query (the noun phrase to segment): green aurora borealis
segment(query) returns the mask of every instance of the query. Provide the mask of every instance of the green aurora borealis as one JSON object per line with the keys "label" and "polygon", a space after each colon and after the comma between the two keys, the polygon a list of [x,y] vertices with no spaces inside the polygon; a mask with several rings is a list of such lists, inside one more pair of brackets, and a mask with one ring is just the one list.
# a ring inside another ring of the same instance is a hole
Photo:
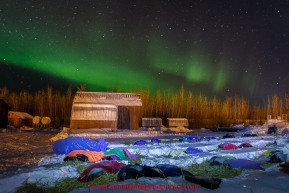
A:
{"label": "green aurora borealis", "polygon": [[[12,37],[1,36],[1,42],[7,41],[7,47],[1,51],[0,57],[7,62],[50,74],[54,76],[59,76],[73,82],[79,82],[87,85],[93,89],[99,87],[105,87],[116,83],[125,88],[134,87],[159,87],[164,88],[168,85],[154,74],[150,74],[150,71],[173,77],[178,76],[194,83],[202,82],[211,83],[215,78],[214,89],[217,91],[223,87],[227,78],[228,74],[222,71],[222,67],[218,67],[217,72],[209,66],[206,61],[198,58],[197,54],[188,58],[179,54],[174,51],[167,51],[165,43],[160,44],[158,40],[152,40],[148,43],[143,41],[136,42],[130,39],[126,40],[106,41],[101,37],[96,37],[104,43],[92,45],[96,49],[86,52],[87,48],[83,47],[78,48],[71,44],[69,40],[48,40],[40,35],[42,33],[37,34],[33,37],[24,38],[22,32],[16,29],[12,30]],[[86,42],[93,42],[93,37],[84,37]],[[182,84],[172,85],[171,86],[179,88]],[[192,50],[191,53],[197,53]],[[126,47],[121,45],[129,45]]]}
{"label": "green aurora borealis", "polygon": [[[201,92],[211,96],[239,95],[259,99],[275,92],[279,94],[284,91],[284,86],[280,86],[287,76],[284,70],[274,71],[274,69],[282,69],[288,60],[285,50],[288,46],[288,37],[278,30],[273,33],[270,29],[279,23],[278,28],[284,26],[281,19],[273,21],[267,16],[260,14],[260,18],[255,18],[257,4],[252,7],[241,3],[235,4],[231,10],[225,12],[227,5],[222,8],[215,7],[219,4],[212,1],[210,6],[197,0],[193,3],[173,4],[167,3],[142,2],[118,1],[107,2],[93,1],[70,2],[66,1],[47,1],[41,4],[36,1],[24,2],[13,0],[1,7],[0,55],[1,65],[15,66],[27,68],[35,73],[44,73],[52,77],[58,77],[76,86],[84,83],[90,91],[104,91],[109,87],[120,87],[124,90],[130,90],[134,88],[172,90],[177,91],[183,84],[185,89],[197,93]],[[284,11],[288,10],[288,4],[275,4],[274,8],[281,10],[284,19]],[[249,22],[245,12],[238,15],[236,11],[241,5],[251,14]],[[275,14],[273,8],[267,7],[267,15]],[[282,40],[275,42],[276,34],[280,37],[285,36]],[[9,86],[9,82],[0,81],[0,87],[5,85]],[[266,25],[259,23],[261,19],[266,19]],[[263,10],[267,5],[263,4],[258,10]],[[30,89],[43,89],[34,87],[30,84]],[[23,74],[25,78],[34,74]],[[27,89],[25,83],[21,89]],[[289,28],[287,23],[286,30]],[[61,85],[61,82],[55,83]]]}

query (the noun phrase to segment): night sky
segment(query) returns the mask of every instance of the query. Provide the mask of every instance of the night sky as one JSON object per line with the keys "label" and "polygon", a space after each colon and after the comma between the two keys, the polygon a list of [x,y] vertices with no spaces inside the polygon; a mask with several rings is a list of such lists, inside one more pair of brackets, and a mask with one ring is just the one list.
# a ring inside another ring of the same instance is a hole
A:
{"label": "night sky", "polygon": [[251,100],[261,101],[276,93],[281,97],[289,90],[289,53],[289,4],[288,0],[166,0],[114,0],[110,1],[98,0],[9,0],[0,3],[0,65],[1,69],[0,88],[5,86],[12,91],[19,91],[23,90],[32,92],[52,86],[54,90],[66,91],[69,85],[76,87],[83,83],[89,91],[105,91],[109,88],[128,90],[136,88],[148,89],[154,92],[159,88],[163,90],[178,91],[183,84],[186,91],[190,90],[196,95],[201,92],[209,97],[223,98],[227,96],[243,96]]}

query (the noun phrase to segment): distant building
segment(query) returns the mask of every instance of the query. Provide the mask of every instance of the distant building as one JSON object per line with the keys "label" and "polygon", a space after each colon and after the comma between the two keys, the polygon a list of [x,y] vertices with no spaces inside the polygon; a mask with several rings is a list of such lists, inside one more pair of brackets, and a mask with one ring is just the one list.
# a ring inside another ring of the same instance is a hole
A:
{"label": "distant building", "polygon": [[162,127],[163,125],[162,120],[161,118],[149,117],[143,117],[142,120],[142,127]]}
{"label": "distant building", "polygon": [[169,128],[172,127],[181,127],[188,128],[189,126],[189,124],[188,119],[184,118],[167,118],[166,126]]}
{"label": "distant building", "polygon": [[2,99],[0,99],[0,128],[7,129],[8,119],[8,112],[10,108],[11,110],[11,107]]}
{"label": "distant building", "polygon": [[78,129],[101,128],[122,129],[126,129],[137,130],[139,121],[140,114],[142,103],[140,94],[130,93],[119,93],[97,92],[77,92],[75,95],[72,106],[70,124],[70,129]]}
{"label": "distant building", "polygon": [[13,126],[17,128],[19,128],[23,126],[27,126],[32,127],[33,123],[33,116],[27,113],[23,112],[9,111],[8,114],[8,125]]}

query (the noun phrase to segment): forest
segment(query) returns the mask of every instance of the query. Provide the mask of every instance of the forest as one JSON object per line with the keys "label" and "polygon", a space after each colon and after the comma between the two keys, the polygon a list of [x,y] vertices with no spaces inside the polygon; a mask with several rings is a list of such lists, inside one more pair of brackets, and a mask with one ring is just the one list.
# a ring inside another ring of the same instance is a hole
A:
{"label": "forest", "polygon": [[[198,128],[211,128],[219,126],[231,126],[235,124],[264,124],[269,114],[273,118],[279,118],[286,113],[287,117],[289,113],[289,93],[281,97],[275,94],[266,98],[262,104],[258,104],[242,96],[228,96],[223,100],[218,99],[217,97],[209,98],[202,93],[196,94],[191,91],[185,91],[182,85],[177,92],[169,91],[163,91],[159,88],[154,94],[148,89],[135,89],[130,92],[140,94],[142,99],[142,107],[141,114],[139,118],[140,122],[142,117],[156,117],[160,118],[164,121],[168,118],[187,118],[191,129]],[[49,86],[45,89],[31,93],[24,91],[18,93],[9,91],[7,87],[0,88],[0,98],[4,99],[9,105],[12,111],[26,112],[34,116],[38,116],[42,117],[47,116],[51,118],[51,126],[56,128],[65,126],[69,127],[73,99],[76,91],[86,91],[85,86],[81,85],[75,92],[71,86],[67,88],[66,92],[55,91]],[[114,91],[107,89],[107,92],[121,92],[121,89]]]}

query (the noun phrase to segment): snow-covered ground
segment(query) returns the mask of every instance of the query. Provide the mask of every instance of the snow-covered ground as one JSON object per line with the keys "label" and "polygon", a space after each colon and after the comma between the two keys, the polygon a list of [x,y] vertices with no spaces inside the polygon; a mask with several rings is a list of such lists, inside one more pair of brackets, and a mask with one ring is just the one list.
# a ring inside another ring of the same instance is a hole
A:
{"label": "snow-covered ground", "polygon": [[[135,138],[135,141],[140,139],[154,137],[162,139],[162,143],[149,144],[141,146],[133,145],[126,145],[115,142],[110,142],[108,148],[125,147],[130,153],[143,155],[145,157],[141,159],[143,165],[153,166],[159,164],[170,164],[182,167],[188,166],[192,164],[199,164],[215,155],[230,155],[236,158],[253,160],[269,149],[274,148],[268,144],[278,143],[274,147],[276,149],[281,149],[289,142],[289,134],[274,136],[269,135],[257,137],[240,137],[244,134],[255,133],[266,133],[269,127],[255,126],[231,134],[235,134],[236,138],[221,139],[191,143],[176,140],[184,136],[214,136],[217,138],[225,135],[227,132],[215,132],[205,129],[198,130],[188,133],[165,133],[162,131],[131,131],[115,132],[104,131],[97,134],[83,134],[79,133],[71,134],[71,136],[80,136],[94,138],[101,137],[105,139],[114,138],[122,139]],[[231,179],[224,179],[219,189],[213,190],[209,190],[201,187],[193,192],[217,192],[252,192],[256,193],[260,192],[264,193],[279,192],[289,192],[289,175],[279,171],[276,166],[274,166],[263,171],[245,171],[241,175]],[[70,166],[64,166],[57,169],[48,169],[42,166],[47,164],[58,163],[62,163],[64,155],[53,155],[55,156],[45,157],[39,161],[38,167],[34,169],[30,172],[26,172],[0,180],[0,193],[14,192],[15,188],[21,186],[24,181],[31,182],[41,182],[53,185],[56,180],[68,177],[78,177],[79,175],[74,167]],[[155,185],[156,184],[182,184],[182,178],[155,179],[141,178],[136,183],[136,180],[128,180],[124,182],[120,182],[110,183],[120,185],[132,183],[147,184]],[[225,142],[231,143],[238,146],[242,143],[247,142],[254,146],[251,148],[243,148],[235,150],[218,150],[218,145]],[[94,189],[75,189],[70,193],[83,192],[106,192],[111,190],[101,190],[96,188]],[[194,147],[202,150],[203,152],[195,154],[185,154],[184,151],[189,147]],[[169,138],[175,138],[176,142],[170,143],[164,143]],[[280,135],[285,128],[281,128],[279,131]],[[150,190],[150,192],[159,192],[159,190]],[[117,191],[128,192],[125,189]],[[142,192],[145,190],[133,190]]]}

